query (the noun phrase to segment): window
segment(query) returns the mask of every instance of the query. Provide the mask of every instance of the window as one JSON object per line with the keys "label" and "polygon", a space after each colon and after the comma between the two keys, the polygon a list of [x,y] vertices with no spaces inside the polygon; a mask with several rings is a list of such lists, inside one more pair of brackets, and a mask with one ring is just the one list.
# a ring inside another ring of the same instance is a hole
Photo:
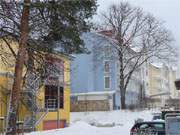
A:
{"label": "window", "polygon": [[142,124],[142,126],[141,124],[139,128],[141,129],[148,128],[150,126],[147,124]]}
{"label": "window", "polygon": [[111,54],[112,54],[112,50],[110,46],[105,46],[104,49],[104,57],[106,58],[110,58]]}
{"label": "window", "polygon": [[60,104],[59,108],[64,108],[64,91],[63,87],[60,87]]}
{"label": "window", "polygon": [[105,76],[104,79],[104,85],[105,89],[109,89],[110,87],[110,77],[109,76]]}
{"label": "window", "polygon": [[53,110],[57,109],[57,108],[64,108],[64,92],[63,87],[60,87],[59,92],[59,107],[58,106],[58,87],[56,86],[50,85],[46,85],[45,88],[45,108],[47,108]]}
{"label": "window", "polygon": [[110,71],[110,61],[105,61],[104,64],[104,71],[107,73],[111,72]]}
{"label": "window", "polygon": [[168,134],[177,135],[179,135],[180,131],[179,133],[179,129],[180,125],[179,127],[180,123],[180,119],[178,118],[169,118],[167,122],[167,127],[168,131],[167,129],[168,133]]}
{"label": "window", "polygon": [[157,128],[155,129],[159,129],[163,130],[164,128],[164,124],[162,123],[157,123],[153,124],[153,127]]}

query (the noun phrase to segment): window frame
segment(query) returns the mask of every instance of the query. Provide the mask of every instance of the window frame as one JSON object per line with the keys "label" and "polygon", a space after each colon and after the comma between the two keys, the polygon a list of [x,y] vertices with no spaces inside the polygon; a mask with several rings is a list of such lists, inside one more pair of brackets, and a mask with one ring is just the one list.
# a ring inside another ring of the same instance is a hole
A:
{"label": "window frame", "polygon": [[[107,75],[105,75],[104,78],[104,89],[107,90],[111,88],[111,77]],[[106,87],[106,78],[109,77],[109,88]]]}
{"label": "window frame", "polygon": [[[64,89],[65,88],[53,85],[45,85],[44,96],[44,108],[48,109],[52,111],[56,111],[58,109],[64,109]],[[48,100],[52,100],[52,101],[54,100],[55,101],[54,106],[56,107],[49,107],[48,104]],[[58,97],[59,99],[59,108],[58,105]],[[59,91],[59,98],[58,95],[58,89]],[[59,87],[59,89],[57,88]],[[51,98],[48,98],[49,97]]]}
{"label": "window frame", "polygon": [[[111,65],[110,67],[111,63],[110,65],[110,60],[104,60],[103,64],[104,66],[103,65],[104,71],[104,73],[110,73],[111,71]],[[106,62],[108,62],[109,70],[110,71],[106,71]]]}

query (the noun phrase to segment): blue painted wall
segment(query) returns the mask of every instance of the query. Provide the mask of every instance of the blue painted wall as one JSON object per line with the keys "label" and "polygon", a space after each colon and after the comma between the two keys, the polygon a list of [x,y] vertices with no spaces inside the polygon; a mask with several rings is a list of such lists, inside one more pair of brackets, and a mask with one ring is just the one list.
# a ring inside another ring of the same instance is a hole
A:
{"label": "blue painted wall", "polygon": [[[95,33],[85,33],[81,36],[84,41],[86,46],[90,52],[89,54],[82,54],[74,55],[74,59],[71,64],[71,92],[74,93],[83,93],[101,91],[106,91],[104,90],[111,91],[116,91],[116,93],[114,96],[114,108],[118,108],[120,105],[120,97],[117,79],[119,70],[117,67],[117,60],[113,58],[108,59],[103,57],[104,53],[97,48],[101,47],[106,46],[110,43],[109,42],[106,38]],[[104,89],[104,74],[105,76],[104,69],[104,60],[110,60],[110,73],[109,75],[111,79],[111,88],[109,89]],[[130,90],[136,87],[133,86],[137,84],[135,82],[131,82],[128,88],[128,90],[126,100],[127,104],[135,103],[137,101],[138,93]],[[117,54],[112,54],[115,55]]]}
{"label": "blue painted wall", "polygon": [[[71,64],[71,89],[72,93],[81,93],[97,91],[102,91],[107,90],[112,91],[110,90],[115,90],[116,86],[115,81],[115,61],[111,61],[110,63],[111,67],[111,73],[109,74],[111,78],[111,88],[109,89],[104,89],[104,59],[100,56],[104,54],[101,51],[98,55],[92,51],[94,51],[94,49],[92,48],[99,46],[103,46],[108,43],[106,42],[108,41],[104,41],[104,37],[102,40],[102,37],[97,35],[94,33],[85,33],[87,34],[83,34],[82,38],[84,41],[86,46],[90,52],[89,54],[82,54],[74,55],[75,58],[74,59]],[[94,58],[97,57],[98,57],[98,60]]]}

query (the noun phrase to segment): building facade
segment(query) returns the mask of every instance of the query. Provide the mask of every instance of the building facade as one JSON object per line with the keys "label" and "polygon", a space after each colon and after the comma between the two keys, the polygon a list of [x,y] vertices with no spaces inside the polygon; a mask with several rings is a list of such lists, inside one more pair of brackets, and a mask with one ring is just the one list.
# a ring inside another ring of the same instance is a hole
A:
{"label": "building facade", "polygon": [[[29,131],[36,130],[47,130],[57,128],[62,128],[68,126],[70,122],[70,71],[69,73],[70,67],[70,57],[57,53],[52,55],[48,54],[45,61],[46,66],[50,66],[54,65],[53,69],[56,68],[59,70],[51,71],[48,75],[46,79],[40,84],[40,78],[32,73],[28,74],[25,87],[23,88],[22,95],[19,102],[17,124],[19,124],[21,129]],[[3,61],[1,56],[0,65],[0,123],[0,131],[3,132],[6,127],[6,119],[8,116],[9,108],[9,104],[14,74],[15,59],[6,44],[1,40],[1,47],[0,51],[6,55],[6,61]],[[13,42],[11,44],[15,52],[16,52],[17,43]]]}
{"label": "building facade", "polygon": [[166,64],[162,63],[149,63],[148,66],[148,78],[149,78],[147,82],[148,86],[148,90],[149,92],[147,96],[154,100],[153,104],[158,107],[163,107],[167,104],[169,103],[165,102],[170,99],[176,99],[179,97],[178,92],[176,89],[175,85],[176,75],[176,69],[171,66],[167,66]]}
{"label": "building facade", "polygon": [[[71,85],[72,95],[71,93],[72,104],[71,108],[76,108],[73,104],[83,102],[84,106],[96,101],[100,104],[100,102],[106,104],[101,107],[98,104],[97,108],[94,104],[94,106],[83,107],[90,110],[109,110],[122,108],[120,106],[120,100],[119,77],[119,63],[117,59],[117,53],[115,48],[111,44],[108,37],[100,33],[91,33],[87,33],[83,34],[82,38],[84,41],[86,46],[90,53],[84,54],[75,55],[71,65],[72,72],[71,73]],[[141,88],[143,82],[141,78],[142,74],[141,68],[135,73],[130,81],[129,85],[127,89],[126,101],[127,105],[135,104],[138,102],[139,92]]]}

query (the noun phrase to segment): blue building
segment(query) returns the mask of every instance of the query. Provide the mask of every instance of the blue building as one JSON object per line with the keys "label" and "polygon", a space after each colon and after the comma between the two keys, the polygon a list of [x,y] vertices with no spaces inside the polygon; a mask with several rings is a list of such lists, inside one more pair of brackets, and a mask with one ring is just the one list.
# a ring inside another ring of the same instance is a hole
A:
{"label": "blue building", "polygon": [[[108,104],[108,108],[102,110],[106,110],[119,109],[120,107],[120,100],[119,77],[119,63],[117,59],[117,53],[115,48],[111,45],[110,40],[108,36],[101,33],[90,32],[82,34],[82,38],[84,41],[86,46],[90,53],[86,54],[79,54],[74,56],[74,59],[71,64],[71,96],[72,102],[79,101],[97,101],[99,105],[95,110],[101,110],[101,105],[102,106],[107,106],[100,103],[99,102],[103,101],[107,101]],[[127,105],[134,104],[138,102],[139,91],[141,88],[142,80],[140,80],[141,72],[137,72],[132,78],[127,89],[127,93],[126,100]],[[100,106],[100,109],[96,109],[99,108]]]}

